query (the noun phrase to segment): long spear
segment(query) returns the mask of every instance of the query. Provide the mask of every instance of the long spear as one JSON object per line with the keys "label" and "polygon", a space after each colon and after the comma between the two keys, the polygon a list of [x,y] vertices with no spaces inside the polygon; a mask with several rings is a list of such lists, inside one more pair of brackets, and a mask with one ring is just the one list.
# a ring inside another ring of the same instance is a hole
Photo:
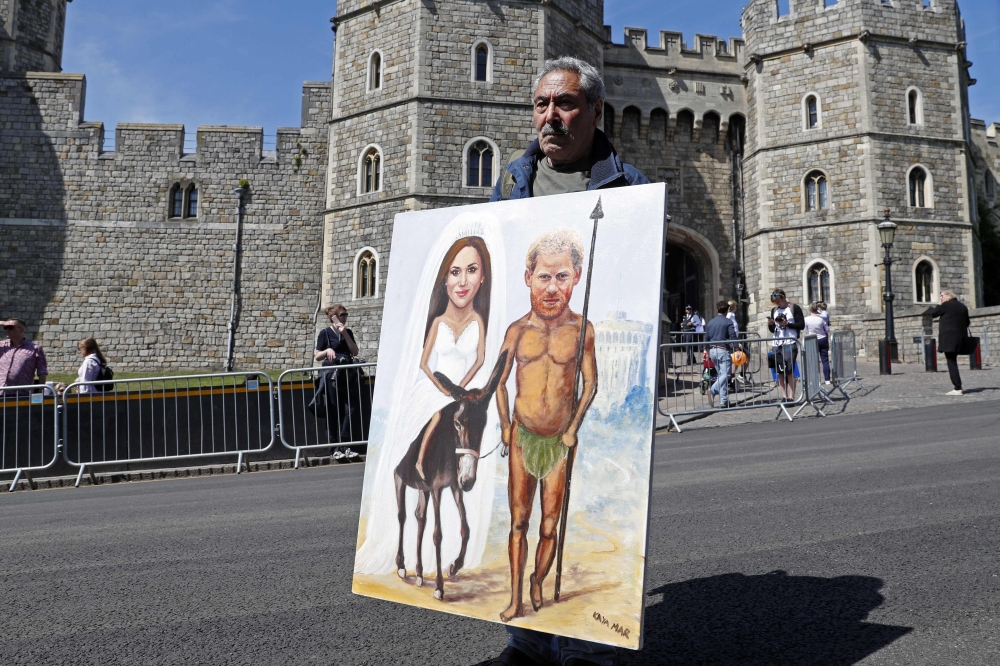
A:
{"label": "long spear", "polygon": [[[596,240],[599,220],[604,217],[600,196],[598,201],[590,217],[593,221],[593,228],[589,259],[580,333],[576,355],[576,365],[574,383],[574,389],[571,414],[575,415],[582,398],[582,365],[585,343]],[[579,446],[579,439],[576,446],[572,447],[568,453],[564,495],[561,512],[557,548],[556,574],[554,590],[554,600],[558,601],[560,596],[561,580],[564,547],[567,524],[572,475],[576,451]]]}

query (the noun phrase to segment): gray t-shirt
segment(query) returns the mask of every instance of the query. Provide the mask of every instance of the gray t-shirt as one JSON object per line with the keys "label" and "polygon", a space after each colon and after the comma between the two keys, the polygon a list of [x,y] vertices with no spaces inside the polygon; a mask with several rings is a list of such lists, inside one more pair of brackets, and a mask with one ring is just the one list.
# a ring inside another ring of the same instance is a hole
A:
{"label": "gray t-shirt", "polygon": [[547,159],[543,155],[539,158],[531,193],[536,197],[577,192],[586,191],[590,182],[591,157],[589,155],[583,159],[573,164],[557,167],[550,166]]}

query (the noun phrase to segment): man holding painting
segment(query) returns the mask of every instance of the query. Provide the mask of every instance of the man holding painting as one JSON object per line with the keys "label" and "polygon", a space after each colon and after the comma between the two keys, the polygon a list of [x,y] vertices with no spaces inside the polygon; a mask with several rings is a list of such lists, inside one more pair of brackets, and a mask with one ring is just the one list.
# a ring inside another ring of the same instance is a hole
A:
{"label": "man holding painting", "polygon": [[[529,598],[536,611],[544,604],[543,584],[556,552],[556,534],[565,493],[567,452],[577,444],[577,432],[597,389],[593,326],[587,321],[581,370],[583,385],[577,408],[573,410],[581,316],[568,308],[573,288],[581,280],[583,247],[576,233],[560,229],[537,238],[527,253],[525,281],[531,293],[531,312],[509,326],[503,348],[511,350],[497,394],[503,441],[510,451],[509,499],[511,518],[509,549],[511,572],[511,603],[499,616],[505,622],[522,615],[523,575],[527,560],[526,533],[534,492],[540,484],[542,517],[534,571],[529,577]],[[603,122],[605,87],[597,69],[573,57],[547,61],[533,85],[533,115],[537,138],[524,153],[507,165],[495,188],[491,201],[535,197],[649,183],[648,179],[632,166],[623,163],[599,127]],[[554,663],[569,666],[585,664],[611,665],[616,652],[611,646],[508,626],[510,644],[497,658],[482,663],[495,666],[525,666]],[[511,417],[505,383],[516,361],[517,392]]]}

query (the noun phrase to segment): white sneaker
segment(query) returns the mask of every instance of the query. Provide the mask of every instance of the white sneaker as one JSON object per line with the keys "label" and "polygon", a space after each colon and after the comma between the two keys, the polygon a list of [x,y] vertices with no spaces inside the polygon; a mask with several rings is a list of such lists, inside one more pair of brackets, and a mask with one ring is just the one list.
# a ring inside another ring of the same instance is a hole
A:
{"label": "white sneaker", "polygon": [[827,380],[825,382],[824,380],[824,385],[828,385],[827,386],[831,385],[831,381]]}
{"label": "white sneaker", "polygon": [[945,395],[950,396],[962,396],[964,395],[963,390],[959,389],[958,389],[947,392]]}

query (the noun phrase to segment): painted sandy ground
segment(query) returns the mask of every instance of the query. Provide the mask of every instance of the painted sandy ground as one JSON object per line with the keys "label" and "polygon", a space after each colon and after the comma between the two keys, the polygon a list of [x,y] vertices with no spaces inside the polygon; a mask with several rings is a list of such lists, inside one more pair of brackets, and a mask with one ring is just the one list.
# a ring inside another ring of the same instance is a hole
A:
{"label": "painted sandy ground", "polygon": [[[537,613],[532,609],[528,594],[528,577],[534,569],[533,559],[537,540],[537,516],[533,515],[528,561],[524,579],[524,616],[509,623],[558,635],[568,636],[635,649],[640,649],[640,629],[643,597],[642,578],[644,572],[643,559],[635,545],[625,548],[611,530],[620,531],[620,526],[607,527],[587,522],[590,517],[579,512],[574,514],[568,530],[560,602],[552,601],[555,573],[554,565],[544,584],[544,606]],[[394,573],[382,575],[354,575],[352,590],[358,594],[425,608],[499,622],[499,613],[507,607],[510,599],[510,577],[505,538],[503,543],[489,542],[481,567],[474,570],[462,570],[453,579],[446,576],[450,561],[442,561],[444,576],[444,601],[434,599],[435,562],[424,561],[424,587],[415,586],[414,562],[407,562],[407,577],[404,582]],[[427,539],[431,538],[431,521],[428,521]]]}

